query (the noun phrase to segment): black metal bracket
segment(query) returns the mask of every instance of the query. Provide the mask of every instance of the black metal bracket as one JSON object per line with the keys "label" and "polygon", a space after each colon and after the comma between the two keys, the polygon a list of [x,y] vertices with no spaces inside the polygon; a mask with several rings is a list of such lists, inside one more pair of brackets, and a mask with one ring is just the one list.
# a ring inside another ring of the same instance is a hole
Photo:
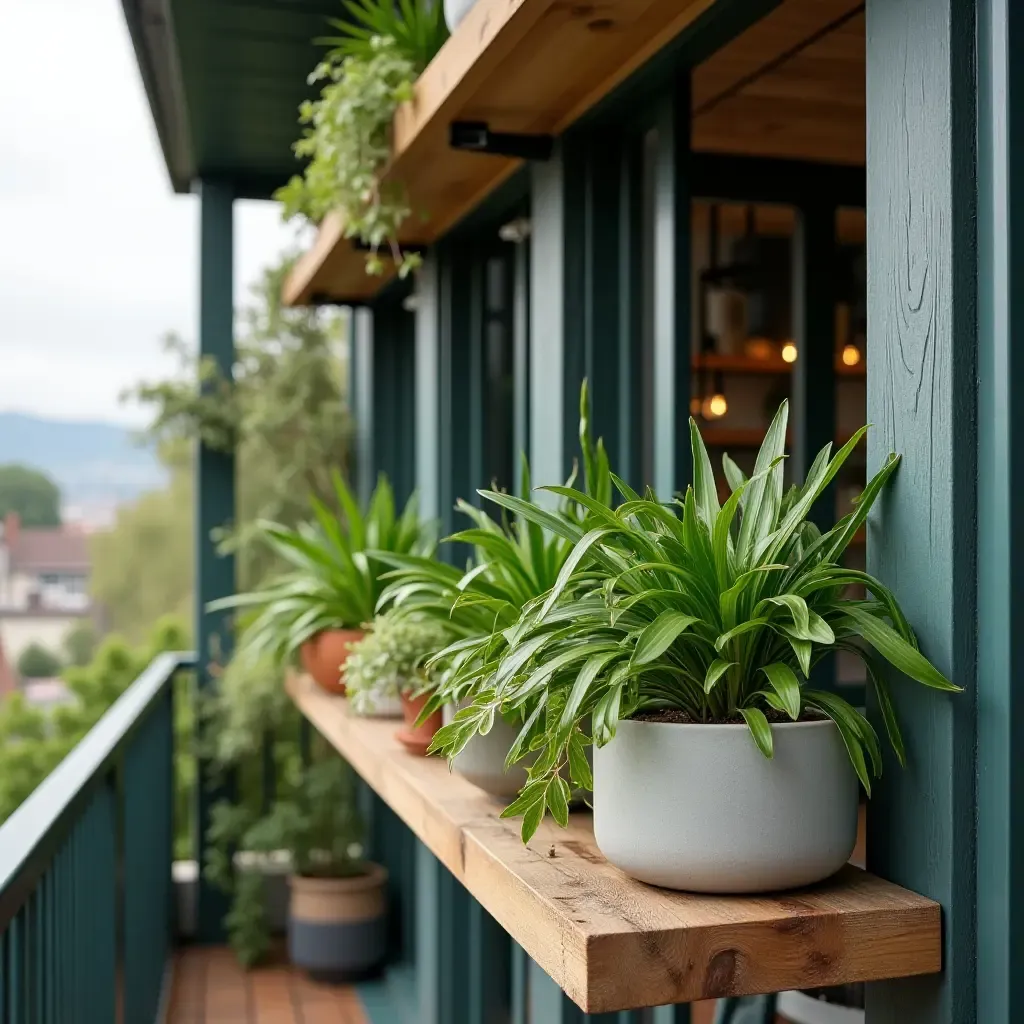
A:
{"label": "black metal bracket", "polygon": [[547,161],[553,156],[554,136],[545,134],[529,134],[491,131],[487,122],[455,121],[450,124],[449,143],[453,149],[497,155],[528,160]]}

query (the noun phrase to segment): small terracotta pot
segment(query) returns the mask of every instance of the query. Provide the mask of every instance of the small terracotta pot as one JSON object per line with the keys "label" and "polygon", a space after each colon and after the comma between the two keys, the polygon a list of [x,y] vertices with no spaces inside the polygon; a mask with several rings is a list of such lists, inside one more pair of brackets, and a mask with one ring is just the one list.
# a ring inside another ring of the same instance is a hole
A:
{"label": "small terracotta pot", "polygon": [[368,864],[366,874],[345,878],[310,878],[292,875],[288,931],[289,954],[292,963],[305,970],[315,978],[327,981],[352,980],[363,976],[378,966],[384,958],[387,936],[386,893],[387,872],[377,864]]}
{"label": "small terracotta pot", "polygon": [[440,709],[431,714],[427,721],[418,727],[414,724],[430,695],[426,694],[413,698],[403,693],[401,698],[403,715],[407,726],[396,733],[396,737],[411,753],[424,756],[434,735],[442,725],[442,713]]}
{"label": "small terracotta pot", "polygon": [[330,629],[319,632],[300,646],[300,659],[303,667],[319,686],[329,693],[343,695],[346,691],[343,672],[344,665],[349,655],[348,645],[362,639],[366,632],[359,629]]}

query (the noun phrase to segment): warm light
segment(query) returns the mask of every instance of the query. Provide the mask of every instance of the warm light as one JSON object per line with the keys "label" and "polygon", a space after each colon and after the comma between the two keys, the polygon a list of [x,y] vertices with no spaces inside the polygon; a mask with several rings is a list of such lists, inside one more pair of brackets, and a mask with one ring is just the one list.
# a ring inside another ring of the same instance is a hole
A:
{"label": "warm light", "polygon": [[846,344],[843,349],[841,357],[844,365],[851,367],[858,365],[861,360],[861,353],[858,347],[853,344]]}
{"label": "warm light", "polygon": [[701,413],[704,418],[708,420],[717,419],[725,415],[728,409],[728,405],[725,395],[719,392],[712,395],[704,399],[701,406]]}
{"label": "warm light", "polygon": [[783,344],[781,351],[781,356],[784,361],[788,363],[792,363],[796,361],[798,354],[797,346],[791,341],[788,341]]}

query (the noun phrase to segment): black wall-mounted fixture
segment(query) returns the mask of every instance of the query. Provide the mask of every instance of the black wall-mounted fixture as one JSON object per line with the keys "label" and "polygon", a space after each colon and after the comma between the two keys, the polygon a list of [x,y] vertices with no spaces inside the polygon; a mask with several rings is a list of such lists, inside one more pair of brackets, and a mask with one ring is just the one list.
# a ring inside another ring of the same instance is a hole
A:
{"label": "black wall-mounted fixture", "polygon": [[449,144],[454,149],[536,161],[548,161],[553,153],[554,137],[550,135],[501,132],[491,131],[487,122],[455,121],[449,125]]}

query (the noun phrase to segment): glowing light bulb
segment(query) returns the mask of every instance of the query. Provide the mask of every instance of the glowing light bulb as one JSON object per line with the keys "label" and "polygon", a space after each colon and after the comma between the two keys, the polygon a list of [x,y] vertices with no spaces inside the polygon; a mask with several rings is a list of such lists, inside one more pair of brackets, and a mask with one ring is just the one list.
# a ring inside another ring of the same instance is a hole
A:
{"label": "glowing light bulb", "polygon": [[851,367],[858,365],[861,360],[861,353],[858,347],[853,344],[846,344],[842,351],[841,358],[844,365]]}
{"label": "glowing light bulb", "polygon": [[792,363],[796,361],[798,354],[797,346],[791,341],[788,341],[783,344],[781,351],[782,360],[788,363]]}
{"label": "glowing light bulb", "polygon": [[717,418],[724,416],[728,410],[728,404],[725,395],[721,393],[715,393],[710,400],[710,410],[713,416]]}

